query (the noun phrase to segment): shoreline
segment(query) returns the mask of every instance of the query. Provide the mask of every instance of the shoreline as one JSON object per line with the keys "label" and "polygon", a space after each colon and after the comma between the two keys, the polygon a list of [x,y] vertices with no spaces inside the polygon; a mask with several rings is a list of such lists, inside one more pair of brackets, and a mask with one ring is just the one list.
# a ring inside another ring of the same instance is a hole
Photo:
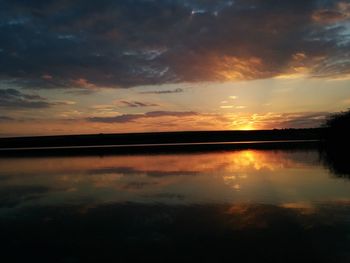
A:
{"label": "shoreline", "polygon": [[83,146],[42,147],[12,148],[0,148],[0,158],[12,157],[59,156],[73,156],[96,155],[103,156],[107,155],[144,154],[161,154],[184,153],[182,154],[197,152],[219,151],[240,150],[254,149],[255,150],[286,150],[309,149],[316,149],[320,147],[321,141],[319,140],[277,140],[273,141],[250,141],[228,142],[215,142],[193,143],[175,143],[153,144],[140,144],[118,145],[105,145]]}

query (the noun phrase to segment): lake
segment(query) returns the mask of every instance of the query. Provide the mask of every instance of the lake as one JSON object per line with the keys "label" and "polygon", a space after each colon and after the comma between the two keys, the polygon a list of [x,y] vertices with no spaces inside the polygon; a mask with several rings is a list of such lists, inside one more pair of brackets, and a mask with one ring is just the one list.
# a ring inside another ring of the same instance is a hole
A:
{"label": "lake", "polygon": [[345,174],[339,175],[324,159],[317,149],[269,150],[248,150],[243,150],[191,153],[133,155],[15,158],[0,158],[0,225],[2,258],[7,258],[7,262],[128,262],[132,261],[175,262],[193,261],[212,262],[252,261],[267,262],[350,262],[350,177]]}

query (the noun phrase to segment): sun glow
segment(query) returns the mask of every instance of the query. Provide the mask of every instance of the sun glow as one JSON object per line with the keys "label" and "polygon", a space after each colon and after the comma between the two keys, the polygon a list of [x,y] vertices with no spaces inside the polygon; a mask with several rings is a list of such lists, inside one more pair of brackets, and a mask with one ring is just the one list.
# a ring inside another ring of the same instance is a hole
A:
{"label": "sun glow", "polygon": [[238,130],[244,130],[242,131],[252,130],[256,130],[256,128],[255,128],[253,123],[250,122],[250,123],[245,124],[239,127],[238,126]]}

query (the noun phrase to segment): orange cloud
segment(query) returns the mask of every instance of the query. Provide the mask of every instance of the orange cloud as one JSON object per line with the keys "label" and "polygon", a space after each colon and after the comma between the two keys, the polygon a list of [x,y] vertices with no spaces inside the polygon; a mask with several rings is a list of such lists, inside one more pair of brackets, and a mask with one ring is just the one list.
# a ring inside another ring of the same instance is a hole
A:
{"label": "orange cloud", "polygon": [[20,135],[41,135],[54,134],[105,133],[138,132],[171,131],[196,130],[252,130],[263,129],[286,128],[306,128],[319,127],[324,121],[328,113],[324,112],[275,113],[260,113],[236,112],[220,114],[208,113],[182,112],[153,112],[142,114],[133,114],[125,115],[107,111],[96,114],[94,118],[87,119],[81,117],[83,113],[68,113],[64,112],[64,119],[56,120],[47,119],[35,120],[11,120],[11,126],[6,122],[0,122],[0,129],[3,134]]}
{"label": "orange cloud", "polygon": [[213,68],[213,72],[217,79],[221,81],[242,80],[260,78],[266,77],[269,73],[265,71],[264,65],[261,59],[256,57],[251,57],[246,59],[233,56],[213,56],[215,57],[209,58],[209,60]]}
{"label": "orange cloud", "polygon": [[82,78],[78,78],[80,79],[73,80],[73,84],[80,88],[92,89],[96,89],[97,87],[96,85],[90,82],[86,79]]}

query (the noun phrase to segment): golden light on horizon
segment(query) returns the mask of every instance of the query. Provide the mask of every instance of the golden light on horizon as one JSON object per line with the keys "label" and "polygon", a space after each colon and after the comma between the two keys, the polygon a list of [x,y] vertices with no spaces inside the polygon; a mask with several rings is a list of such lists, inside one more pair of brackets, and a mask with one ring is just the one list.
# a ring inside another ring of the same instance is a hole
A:
{"label": "golden light on horizon", "polygon": [[252,130],[256,130],[256,127],[255,129],[252,123],[248,123],[248,124],[242,126],[237,129],[240,130],[247,131]]}
{"label": "golden light on horizon", "polygon": [[256,126],[255,126],[253,121],[249,121],[244,118],[237,120],[233,122],[232,121],[231,129],[234,130],[248,131],[251,130],[257,130]]}

